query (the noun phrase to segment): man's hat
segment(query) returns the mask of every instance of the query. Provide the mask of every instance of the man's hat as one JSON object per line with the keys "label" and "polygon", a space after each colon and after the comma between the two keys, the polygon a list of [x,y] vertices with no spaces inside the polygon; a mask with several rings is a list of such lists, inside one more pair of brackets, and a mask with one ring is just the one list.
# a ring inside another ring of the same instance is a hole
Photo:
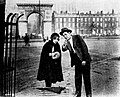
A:
{"label": "man's hat", "polygon": [[73,31],[67,28],[62,28],[60,33],[58,34],[63,35],[64,32],[70,32],[71,33]]}

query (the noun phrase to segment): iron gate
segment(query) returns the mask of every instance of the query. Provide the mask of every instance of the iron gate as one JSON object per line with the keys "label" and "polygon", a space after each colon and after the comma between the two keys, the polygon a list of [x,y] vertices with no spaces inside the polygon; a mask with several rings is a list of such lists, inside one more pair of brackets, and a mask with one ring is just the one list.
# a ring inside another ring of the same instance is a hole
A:
{"label": "iron gate", "polygon": [[[1,91],[0,91],[2,96],[5,97],[15,97],[15,92],[16,82],[15,84],[16,80],[16,65],[17,51],[17,47],[18,33],[19,35],[18,30],[18,22],[20,17],[24,15],[22,13],[19,17],[17,13],[13,14],[14,13],[10,13],[7,17],[6,19],[5,26],[5,30],[4,45],[4,50],[3,63],[1,67],[2,67],[1,72],[0,70],[1,84],[2,82],[0,89],[1,87]],[[15,28],[15,32],[14,36],[16,37],[13,37],[13,26]]]}

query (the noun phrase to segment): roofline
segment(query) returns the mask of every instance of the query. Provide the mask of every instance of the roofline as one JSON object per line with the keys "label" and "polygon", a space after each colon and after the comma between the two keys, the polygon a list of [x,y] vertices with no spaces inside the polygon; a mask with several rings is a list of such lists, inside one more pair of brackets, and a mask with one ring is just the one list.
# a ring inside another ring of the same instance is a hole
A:
{"label": "roofline", "polygon": [[17,6],[40,6],[38,5],[43,6],[48,6],[52,7],[54,5],[50,3],[44,3],[40,4],[36,3],[17,3]]}

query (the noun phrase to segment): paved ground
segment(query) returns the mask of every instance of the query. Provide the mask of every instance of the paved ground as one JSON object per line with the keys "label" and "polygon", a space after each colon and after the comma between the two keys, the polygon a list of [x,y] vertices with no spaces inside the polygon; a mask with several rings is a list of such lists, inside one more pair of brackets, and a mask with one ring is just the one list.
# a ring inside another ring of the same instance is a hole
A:
{"label": "paved ground", "polygon": [[[74,83],[74,68],[71,68],[70,65],[69,53],[68,52],[64,53],[62,53],[62,63],[63,69],[64,81],[60,83],[53,84],[53,87],[57,87],[61,86],[62,87],[66,87],[66,89],[61,92],[61,94],[54,93],[54,92],[40,90],[37,88],[45,87],[44,82],[45,81],[42,81],[40,82],[35,79],[38,66],[41,48],[44,43],[40,42],[32,42],[30,47],[24,47],[24,42],[23,44],[22,42],[18,44],[18,47],[22,48],[22,51],[24,52],[26,51],[27,53],[19,53],[18,59],[19,59],[18,65],[20,65],[20,67],[18,69],[18,75],[20,75],[18,78],[22,78],[20,77],[27,73],[29,72],[26,71],[32,72],[32,75],[35,75],[31,77],[31,74],[29,73],[30,74],[29,77],[27,75],[26,77],[31,78],[30,77],[34,79],[32,83],[31,82],[30,84],[28,79],[25,81],[28,81],[28,84],[23,85],[24,87],[26,86],[27,88],[24,89],[24,88],[19,92],[16,93],[16,97],[74,97],[73,94],[75,90]],[[118,57],[104,53],[99,52],[93,48],[89,50],[93,60],[91,67],[91,75],[92,85],[93,97],[119,97],[120,95],[120,68],[119,63],[120,65],[119,58],[120,57]],[[84,85],[83,87],[82,85],[82,97],[85,97]],[[24,64],[27,63],[27,67],[29,67],[33,66],[33,67],[29,69],[25,69],[23,64]],[[25,59],[23,63],[20,61],[24,59]],[[25,83],[24,82],[22,83],[21,81],[21,85]],[[33,61],[31,62],[30,60],[32,59]],[[22,58],[20,57],[23,56]],[[21,48],[20,51],[21,52]],[[20,62],[21,64],[19,64]],[[19,74],[20,72],[21,74]],[[21,75],[22,73],[23,75]],[[29,87],[27,87],[28,85]],[[20,70],[22,71],[19,71]]]}

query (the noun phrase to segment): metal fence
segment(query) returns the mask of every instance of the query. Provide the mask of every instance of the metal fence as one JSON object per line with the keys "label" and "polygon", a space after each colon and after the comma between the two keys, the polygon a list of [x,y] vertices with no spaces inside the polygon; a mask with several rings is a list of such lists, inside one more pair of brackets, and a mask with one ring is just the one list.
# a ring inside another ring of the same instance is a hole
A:
{"label": "metal fence", "polygon": [[[4,43],[4,49],[3,64],[1,66],[2,68],[0,72],[1,82],[1,89],[0,93],[1,91],[1,96],[6,97],[15,97],[15,93],[16,81],[16,63],[17,51],[17,47],[18,31],[18,23],[19,19],[23,14],[19,16],[17,15],[19,14],[14,13],[16,14],[11,13],[7,16],[5,24],[5,35],[4,40],[5,38]],[[16,32],[14,38],[13,35],[13,27],[17,28],[16,29]],[[17,18],[14,17],[18,16],[17,17]]]}

